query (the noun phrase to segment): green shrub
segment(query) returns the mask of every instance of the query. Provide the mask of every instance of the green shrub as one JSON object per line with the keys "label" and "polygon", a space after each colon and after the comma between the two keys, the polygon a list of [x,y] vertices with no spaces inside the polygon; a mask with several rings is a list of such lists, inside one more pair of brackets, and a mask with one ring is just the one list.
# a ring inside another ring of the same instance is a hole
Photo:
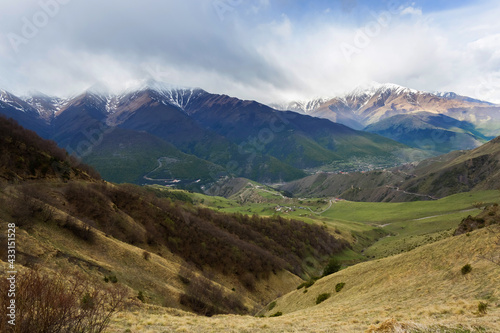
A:
{"label": "green shrub", "polygon": [[315,280],[311,279],[310,280],[304,283],[305,288],[308,288],[312,286],[313,284],[314,286]]}
{"label": "green shrub", "polygon": [[481,314],[486,314],[487,312],[488,304],[483,302],[479,302],[478,307],[478,312]]}
{"label": "green shrub", "polygon": [[332,295],[329,293],[323,293],[319,295],[318,296],[316,300],[316,304],[319,304],[329,298]]}
{"label": "green shrub", "polygon": [[137,298],[143,303],[145,303],[145,297],[142,291],[139,291],[138,294]]}
{"label": "green shrub", "polygon": [[345,285],[345,283],[343,282],[336,284],[335,288],[336,292],[340,292],[343,288]]}
{"label": "green shrub", "polygon": [[118,281],[116,275],[109,275],[111,276],[106,276],[105,275],[104,280],[107,284],[108,282],[117,283]]}
{"label": "green shrub", "polygon": [[269,316],[270,317],[275,317],[282,316],[283,313],[279,311],[275,313],[274,314]]}
{"label": "green shrub", "polygon": [[464,265],[461,269],[461,273],[464,275],[465,275],[471,272],[472,270],[472,266],[469,264]]}
{"label": "green shrub", "polygon": [[298,290],[304,287],[306,283],[305,281],[304,283],[302,283],[299,285],[298,285],[296,289]]}
{"label": "green shrub", "polygon": [[313,277],[308,280],[308,281],[301,283],[298,287],[297,285],[297,290],[303,288],[303,287],[308,288],[314,285],[315,281],[319,279],[319,277]]}
{"label": "green shrub", "polygon": [[339,271],[341,267],[341,264],[337,262],[334,258],[331,258],[328,263],[324,269],[323,274],[323,276],[326,276],[335,273]]}
{"label": "green shrub", "polygon": [[273,309],[278,304],[276,303],[278,302],[274,301],[270,303],[268,307],[268,309],[269,311]]}

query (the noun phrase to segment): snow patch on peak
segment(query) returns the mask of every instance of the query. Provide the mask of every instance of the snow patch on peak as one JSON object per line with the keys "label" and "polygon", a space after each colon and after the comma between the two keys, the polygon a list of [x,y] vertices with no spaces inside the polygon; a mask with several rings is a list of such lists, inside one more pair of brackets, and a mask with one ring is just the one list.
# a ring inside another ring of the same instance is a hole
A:
{"label": "snow patch on peak", "polygon": [[333,98],[317,98],[310,100],[297,100],[289,102],[285,102],[275,103],[269,104],[269,106],[277,110],[284,111],[291,111],[303,113],[307,114],[312,112],[319,108],[323,104]]}
{"label": "snow patch on peak", "polygon": [[[27,112],[27,111],[24,104],[22,100],[8,92],[4,90],[0,90],[0,102],[2,102],[14,108],[19,111],[23,112]],[[4,108],[3,105],[2,108]]]}
{"label": "snow patch on peak", "polygon": [[150,90],[154,91],[159,94],[161,98],[163,103],[174,105],[184,110],[186,109],[192,99],[205,93],[206,92],[199,88],[193,88],[173,85],[153,80],[146,80],[146,81],[139,90],[143,91],[146,90]]}
{"label": "snow patch on peak", "polygon": [[40,114],[51,113],[55,113],[61,109],[71,98],[62,98],[58,97],[50,96],[38,91],[33,91],[29,93],[29,96],[25,96],[21,97],[21,99],[37,110]]}
{"label": "snow patch on peak", "polygon": [[125,96],[130,99],[134,99],[144,92],[150,92],[151,98],[166,105],[174,105],[185,111],[188,105],[194,97],[200,96],[206,93],[205,91],[199,88],[195,88],[179,86],[157,81],[152,79],[147,79],[145,80],[137,81],[122,93],[117,99],[117,101],[112,100],[107,104],[108,112],[112,112]]}
{"label": "snow patch on peak", "polygon": [[458,95],[456,93],[452,92],[443,92],[435,91],[430,93],[438,97],[452,99],[457,97]]}
{"label": "snow patch on peak", "polygon": [[371,98],[376,94],[385,93],[389,92],[398,95],[406,93],[411,93],[415,94],[420,92],[419,91],[412,89],[397,84],[389,83],[385,83],[383,84],[373,81],[366,84],[359,86],[350,92],[345,95],[345,97],[361,96],[365,97],[369,96]]}

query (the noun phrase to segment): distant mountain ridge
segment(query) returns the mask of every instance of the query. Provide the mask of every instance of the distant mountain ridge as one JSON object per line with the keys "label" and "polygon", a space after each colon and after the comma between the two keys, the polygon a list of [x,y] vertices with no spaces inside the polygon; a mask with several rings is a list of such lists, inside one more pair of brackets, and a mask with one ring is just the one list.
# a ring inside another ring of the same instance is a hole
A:
{"label": "distant mountain ridge", "polygon": [[364,130],[369,132],[376,133],[413,147],[435,152],[441,154],[456,150],[464,150],[473,149],[487,142],[490,138],[485,136],[476,129],[473,124],[465,121],[460,121],[442,114],[436,114],[424,111],[405,114],[399,114],[382,120],[367,126]]}
{"label": "distant mountain ridge", "polygon": [[[384,84],[373,82],[365,86],[361,86],[342,96],[326,99],[317,99],[311,102],[314,107],[305,108],[301,105],[311,105],[306,102],[275,105],[283,110],[290,108],[317,117],[329,119],[336,122],[341,123],[356,129],[362,129],[369,125],[396,115],[423,111],[446,115],[461,121],[468,121],[475,125],[484,135],[491,136],[500,135],[500,106],[492,103],[458,95],[452,92],[439,92],[433,93],[416,90],[390,83]],[[324,101],[319,103],[316,101]]]}

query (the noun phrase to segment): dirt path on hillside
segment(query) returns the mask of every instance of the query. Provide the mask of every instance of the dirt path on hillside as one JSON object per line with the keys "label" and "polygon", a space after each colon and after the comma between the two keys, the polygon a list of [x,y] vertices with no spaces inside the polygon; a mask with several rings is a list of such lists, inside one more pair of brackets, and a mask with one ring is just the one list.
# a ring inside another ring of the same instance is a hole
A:
{"label": "dirt path on hillside", "polygon": [[406,190],[402,190],[398,187],[394,186],[386,185],[386,189],[387,188],[403,193],[408,195],[412,195],[422,197],[426,197],[431,199],[432,200],[438,200],[438,198],[428,195],[415,193],[404,191]]}
{"label": "dirt path on hillside", "polygon": [[473,209],[468,209],[455,212],[452,212],[444,214],[429,216],[416,219],[412,219],[411,221],[416,221],[428,219],[436,217],[444,216],[449,215],[456,213],[459,213],[473,211],[478,209],[474,208],[471,208]]}

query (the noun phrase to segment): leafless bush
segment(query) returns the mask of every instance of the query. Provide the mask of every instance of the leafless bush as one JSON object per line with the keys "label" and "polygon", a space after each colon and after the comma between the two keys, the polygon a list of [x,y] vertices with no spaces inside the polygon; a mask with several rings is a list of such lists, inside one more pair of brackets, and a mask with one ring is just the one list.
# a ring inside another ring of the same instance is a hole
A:
{"label": "leafless bush", "polygon": [[187,306],[193,311],[201,315],[210,316],[223,313],[245,313],[249,311],[243,304],[240,299],[236,294],[231,294],[225,293],[223,288],[213,283],[208,279],[202,276],[197,276],[192,273],[184,272],[183,277],[189,279],[185,293],[181,295],[179,300],[181,304]]}
{"label": "leafless bush", "polygon": [[78,222],[74,217],[68,216],[65,221],[63,225],[63,227],[71,231],[74,235],[83,240],[89,243],[93,243],[95,240],[95,234],[91,226],[88,225],[83,223]]}
{"label": "leafless bush", "polygon": [[494,235],[491,241],[490,240],[492,250],[487,253],[481,253],[479,256],[480,259],[483,259],[488,261],[496,265],[500,266],[500,227],[495,225],[485,229],[489,232],[494,234]]}
{"label": "leafless bush", "polygon": [[[91,281],[80,275],[67,276],[59,273],[53,276],[43,274],[37,270],[31,270],[17,275],[16,295],[16,326],[6,323],[7,317],[3,315],[0,320],[0,332],[29,332],[80,333],[87,332],[92,333],[103,332],[108,325],[112,314],[124,304],[127,296],[125,289],[116,286],[106,287]],[[7,291],[9,287],[7,279],[3,278],[0,282],[0,305],[5,309],[10,301]]]}
{"label": "leafless bush", "polygon": [[9,212],[17,226],[27,229],[30,229],[35,223],[37,221],[47,222],[53,219],[54,212],[52,207],[39,199],[33,196],[33,187],[22,186],[19,190],[18,196],[12,196],[8,201]]}

